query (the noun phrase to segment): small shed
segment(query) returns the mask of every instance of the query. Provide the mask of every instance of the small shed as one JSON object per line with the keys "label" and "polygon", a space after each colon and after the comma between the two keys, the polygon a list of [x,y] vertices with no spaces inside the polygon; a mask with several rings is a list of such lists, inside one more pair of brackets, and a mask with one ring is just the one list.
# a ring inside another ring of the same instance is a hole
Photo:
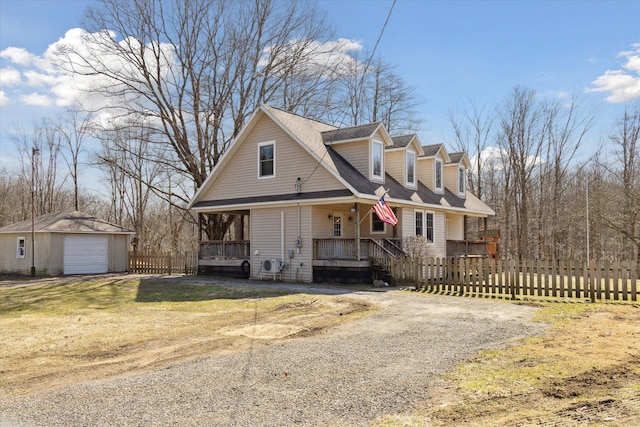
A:
{"label": "small shed", "polygon": [[128,271],[128,252],[131,239],[136,232],[120,226],[77,211],[51,213],[35,218],[32,225],[32,220],[27,220],[0,228],[0,273],[29,274],[33,265],[37,275],[55,275],[96,274]]}

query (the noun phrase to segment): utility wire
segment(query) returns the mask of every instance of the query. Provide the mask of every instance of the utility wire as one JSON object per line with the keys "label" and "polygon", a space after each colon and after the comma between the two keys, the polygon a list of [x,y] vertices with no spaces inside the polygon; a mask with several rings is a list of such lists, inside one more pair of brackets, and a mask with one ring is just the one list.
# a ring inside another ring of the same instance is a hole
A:
{"label": "utility wire", "polygon": [[[386,18],[373,49],[366,63],[362,74],[359,80],[356,93],[360,92],[364,83],[365,77],[378,46],[381,40],[387,25],[390,19],[393,10],[397,0],[393,0],[393,2],[389,10]],[[307,178],[303,180],[300,184],[301,185],[307,182],[312,176],[318,168],[324,159],[328,152],[328,148],[323,154],[321,158]],[[342,123],[347,114],[348,106],[345,106],[345,110],[343,115],[339,122]]]}

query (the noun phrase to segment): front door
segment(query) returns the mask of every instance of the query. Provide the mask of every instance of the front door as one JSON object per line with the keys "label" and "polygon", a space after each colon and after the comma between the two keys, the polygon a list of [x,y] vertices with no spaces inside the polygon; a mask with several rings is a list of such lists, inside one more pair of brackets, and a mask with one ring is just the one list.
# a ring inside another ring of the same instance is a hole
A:
{"label": "front door", "polygon": [[[334,214],[333,217],[333,238],[341,238],[343,235],[343,216],[339,214],[338,215]],[[344,249],[340,241],[335,243],[338,243],[334,245],[334,257],[340,258],[344,256]]]}

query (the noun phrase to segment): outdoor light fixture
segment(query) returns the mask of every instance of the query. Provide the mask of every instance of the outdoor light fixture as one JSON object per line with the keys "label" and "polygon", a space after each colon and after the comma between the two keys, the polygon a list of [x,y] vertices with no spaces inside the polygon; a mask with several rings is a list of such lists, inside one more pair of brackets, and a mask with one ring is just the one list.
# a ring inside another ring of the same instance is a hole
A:
{"label": "outdoor light fixture", "polygon": [[333,216],[332,213],[329,213],[328,215],[328,219],[331,220],[333,220]]}
{"label": "outdoor light fixture", "polygon": [[36,166],[35,158],[40,154],[40,150],[34,146],[32,149],[31,170],[32,174],[31,175],[31,220],[32,218],[31,237],[32,242],[31,249],[32,258],[31,273],[31,277],[35,277],[36,270],[35,265],[35,177],[35,164]]}

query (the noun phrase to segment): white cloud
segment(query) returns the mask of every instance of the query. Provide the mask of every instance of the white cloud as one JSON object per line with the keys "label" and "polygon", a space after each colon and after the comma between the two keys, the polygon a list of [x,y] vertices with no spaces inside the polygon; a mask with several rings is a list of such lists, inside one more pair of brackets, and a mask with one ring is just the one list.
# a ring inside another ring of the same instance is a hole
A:
{"label": "white cloud", "polygon": [[[96,110],[106,107],[111,107],[123,101],[100,96],[100,92],[111,87],[115,93],[119,88],[117,82],[99,73],[91,73],[95,70],[113,72],[129,83],[142,80],[138,70],[118,54],[116,47],[140,46],[140,42],[133,38],[116,42],[116,33],[109,31],[90,33],[80,28],[68,30],[61,39],[50,45],[42,56],[35,55],[22,48],[9,47],[0,52],[0,57],[14,64],[16,68],[2,68],[2,85],[22,83],[23,92],[27,92],[24,87],[37,88],[37,92],[17,97],[23,102],[29,105],[48,107],[53,106],[68,106],[77,103]],[[150,44],[146,45],[162,52],[161,74],[167,75],[174,60],[173,47],[167,44]],[[153,63],[153,53],[148,49],[142,49],[145,55],[149,55],[147,63]],[[77,71],[86,75],[71,72],[71,67]]]}
{"label": "white cloud", "polygon": [[[481,167],[483,171],[502,171],[508,168],[508,151],[502,148],[493,146],[488,146],[480,152]],[[540,157],[532,156],[527,156],[526,161],[526,167],[533,167],[542,165],[544,162]],[[477,173],[477,165],[476,161],[478,155],[476,154],[470,158],[473,173]]]}
{"label": "white cloud", "polygon": [[40,106],[47,107],[52,105],[53,103],[52,99],[48,96],[35,92],[27,95],[23,95],[20,97],[21,101],[28,105],[36,106]]}
{"label": "white cloud", "polygon": [[0,52],[0,57],[8,60],[16,64],[24,66],[28,66],[38,62],[38,56],[28,52],[25,48],[9,47]]}
{"label": "white cloud", "polygon": [[18,70],[11,68],[2,68],[0,71],[0,86],[9,86],[19,84],[21,80],[20,72]]}
{"label": "white cloud", "polygon": [[608,92],[607,101],[612,103],[627,102],[636,98],[640,98],[640,43],[633,43],[632,50],[620,52],[617,57],[626,58],[626,62],[622,65],[623,70],[608,70],[591,83],[595,88],[587,90],[590,92]]}
{"label": "white cloud", "polygon": [[0,91],[0,107],[5,105],[9,103],[10,99],[9,98],[4,91]]}

